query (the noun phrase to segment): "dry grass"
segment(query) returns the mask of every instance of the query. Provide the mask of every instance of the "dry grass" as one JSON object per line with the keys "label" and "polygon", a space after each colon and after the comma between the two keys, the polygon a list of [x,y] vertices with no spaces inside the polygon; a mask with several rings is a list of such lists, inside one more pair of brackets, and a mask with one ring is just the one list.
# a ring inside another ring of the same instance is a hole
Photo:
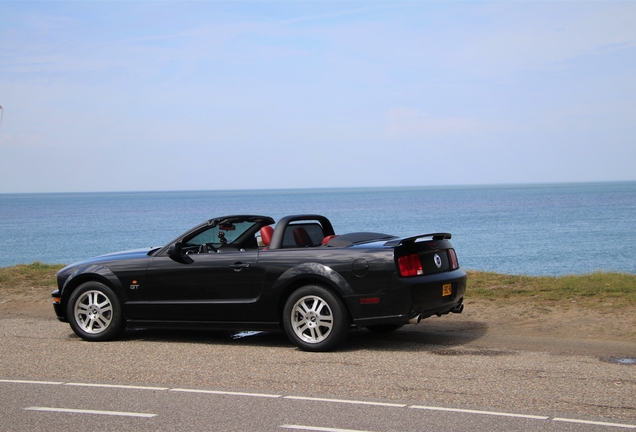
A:
{"label": "dry grass", "polygon": [[44,264],[40,262],[36,262],[27,265],[23,264],[4,268],[0,268],[0,302],[25,296],[40,295],[50,296],[50,291],[56,287],[56,272],[65,266],[59,265]]}
{"label": "dry grass", "polygon": [[577,303],[590,308],[627,308],[636,306],[636,275],[617,273],[606,273],[600,272],[584,275],[574,275],[555,277],[542,277],[507,275],[485,272],[470,271],[467,290],[467,297],[487,299],[497,302],[530,302],[534,304],[544,304],[548,305]]}

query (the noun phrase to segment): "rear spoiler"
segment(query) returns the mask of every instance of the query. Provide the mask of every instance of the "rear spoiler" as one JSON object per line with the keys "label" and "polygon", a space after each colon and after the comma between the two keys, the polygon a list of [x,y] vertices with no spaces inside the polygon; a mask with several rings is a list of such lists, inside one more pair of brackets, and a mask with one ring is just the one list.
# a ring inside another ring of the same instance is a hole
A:
{"label": "rear spoiler", "polygon": [[415,243],[415,241],[421,238],[430,238],[433,240],[447,240],[452,238],[452,234],[448,233],[429,233],[431,234],[426,234],[409,237],[390,241],[384,244],[384,246],[393,247],[397,247],[395,246],[410,244]]}

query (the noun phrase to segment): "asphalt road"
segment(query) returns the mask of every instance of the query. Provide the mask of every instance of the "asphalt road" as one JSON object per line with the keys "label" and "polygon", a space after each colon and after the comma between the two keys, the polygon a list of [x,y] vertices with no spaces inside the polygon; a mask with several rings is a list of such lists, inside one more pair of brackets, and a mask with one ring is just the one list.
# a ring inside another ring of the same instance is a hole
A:
{"label": "asphalt road", "polygon": [[[343,429],[373,431],[415,430],[612,430],[636,424],[636,365],[617,364],[616,359],[636,357],[636,343],[511,336],[499,334],[478,323],[440,318],[381,337],[364,330],[353,331],[343,349],[332,353],[305,353],[294,348],[281,333],[232,334],[205,332],[130,331],[115,343],[88,343],[76,338],[68,325],[46,318],[6,316],[0,318],[0,430],[55,430],[64,429],[143,430],[288,430],[296,426],[311,430]],[[72,409],[156,414],[152,417],[135,417],[93,413],[40,410],[36,409]],[[91,384],[155,387],[151,389],[95,387]],[[602,423],[606,425],[566,422],[561,419]],[[41,381],[49,384],[21,383],[16,380]],[[192,393],[191,389],[224,393]]]}
{"label": "asphalt road", "polygon": [[95,387],[86,384],[30,382],[0,382],[3,403],[0,417],[3,431],[44,430],[86,430],[149,431],[167,430],[194,431],[281,431],[285,430],[354,431],[420,431],[424,430],[447,431],[461,430],[482,431],[606,431],[629,425],[597,422],[582,422],[576,419],[515,415],[493,412],[444,411],[430,407],[345,400],[326,400],[269,394],[225,394],[187,389]]}

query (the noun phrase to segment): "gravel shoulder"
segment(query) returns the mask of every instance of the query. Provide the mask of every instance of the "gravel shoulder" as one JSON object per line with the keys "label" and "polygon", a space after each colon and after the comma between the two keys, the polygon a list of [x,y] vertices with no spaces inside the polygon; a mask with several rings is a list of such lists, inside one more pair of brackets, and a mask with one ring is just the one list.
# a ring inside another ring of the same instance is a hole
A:
{"label": "gravel shoulder", "polygon": [[616,364],[615,359],[636,357],[635,314],[628,310],[603,313],[573,306],[565,310],[507,305],[502,307],[487,301],[468,301],[463,314],[429,318],[417,326],[408,326],[389,335],[377,335],[365,330],[353,330],[343,349],[330,353],[306,353],[298,350],[280,333],[231,333],[176,331],[127,331],[120,340],[106,343],[87,343],[76,337],[68,325],[56,321],[49,300],[20,298],[0,303],[0,379],[24,379],[197,388],[230,391],[244,391],[318,397],[372,400],[522,413],[636,423],[636,365]]}

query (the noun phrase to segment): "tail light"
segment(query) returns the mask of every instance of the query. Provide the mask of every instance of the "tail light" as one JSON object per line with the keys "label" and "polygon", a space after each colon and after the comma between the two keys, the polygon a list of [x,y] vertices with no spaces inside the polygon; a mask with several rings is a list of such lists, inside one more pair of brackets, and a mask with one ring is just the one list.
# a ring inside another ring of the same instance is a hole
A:
{"label": "tail light", "polygon": [[455,252],[454,249],[448,249],[448,255],[450,263],[451,270],[454,270],[459,268],[458,260]]}
{"label": "tail light", "polygon": [[398,258],[398,262],[400,274],[402,277],[406,277],[422,275],[424,273],[418,254],[412,254]]}

